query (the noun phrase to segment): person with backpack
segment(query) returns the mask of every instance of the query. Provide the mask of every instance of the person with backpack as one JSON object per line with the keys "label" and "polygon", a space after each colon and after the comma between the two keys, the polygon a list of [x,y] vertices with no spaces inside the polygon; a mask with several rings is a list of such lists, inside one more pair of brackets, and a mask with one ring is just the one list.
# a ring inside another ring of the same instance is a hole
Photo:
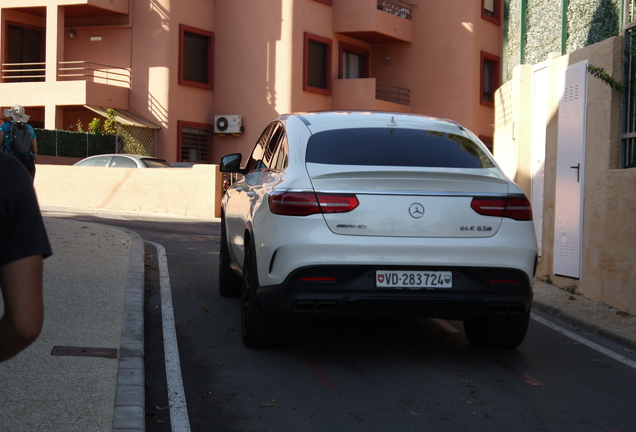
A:
{"label": "person with backpack", "polygon": [[31,125],[26,124],[31,116],[25,114],[24,106],[18,105],[12,107],[4,110],[4,115],[12,120],[6,121],[0,126],[0,143],[2,143],[4,152],[11,154],[19,159],[28,171],[33,181],[35,176],[35,159],[37,152],[37,142],[35,133]]}

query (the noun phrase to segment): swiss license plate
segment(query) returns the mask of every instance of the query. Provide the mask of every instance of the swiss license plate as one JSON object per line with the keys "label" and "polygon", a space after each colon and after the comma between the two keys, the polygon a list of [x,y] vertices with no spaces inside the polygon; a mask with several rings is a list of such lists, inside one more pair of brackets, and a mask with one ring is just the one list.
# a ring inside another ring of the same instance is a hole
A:
{"label": "swiss license plate", "polygon": [[424,288],[429,289],[447,289],[452,288],[452,272],[448,271],[387,271],[381,270],[376,272],[376,288],[397,288],[420,289]]}

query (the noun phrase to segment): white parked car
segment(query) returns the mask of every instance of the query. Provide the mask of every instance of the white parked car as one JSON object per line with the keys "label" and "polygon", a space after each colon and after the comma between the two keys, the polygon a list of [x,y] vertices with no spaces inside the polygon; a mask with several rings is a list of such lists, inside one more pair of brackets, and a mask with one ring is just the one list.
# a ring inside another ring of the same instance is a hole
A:
{"label": "white parked car", "polygon": [[105,167],[128,168],[170,168],[174,167],[165,160],[149,156],[126,154],[102,154],[88,157],[74,164],[74,166],[93,167]]}
{"label": "white parked car", "polygon": [[241,154],[226,155],[221,161],[221,171],[243,174],[223,196],[219,284],[221,296],[241,296],[241,328],[244,343],[250,347],[281,346],[291,341],[296,315],[373,316],[421,316],[463,321],[468,342],[477,347],[515,348],[524,340],[529,322],[537,249],[530,203],[520,188],[503,174],[484,145],[470,131],[455,122],[418,115],[375,112],[322,112],[279,116],[266,127],[243,168]]}

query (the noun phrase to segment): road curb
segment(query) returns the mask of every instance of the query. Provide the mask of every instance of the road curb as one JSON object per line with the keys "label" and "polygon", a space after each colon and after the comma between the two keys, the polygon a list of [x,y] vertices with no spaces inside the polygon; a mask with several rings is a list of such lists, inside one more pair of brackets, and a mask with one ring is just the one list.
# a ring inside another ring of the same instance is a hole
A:
{"label": "road curb", "polygon": [[145,431],[145,378],[144,355],[144,241],[137,233],[120,227],[108,226],[125,232],[131,236],[131,249],[125,299],[120,348],[119,365],[116,388],[116,394],[112,430],[117,432],[128,431]]}
{"label": "road curb", "polygon": [[628,346],[632,349],[636,350],[636,339],[632,336],[617,329],[612,328],[600,322],[594,322],[587,316],[583,316],[574,312],[569,312],[537,299],[533,299],[533,307],[553,317],[559,318],[566,322],[577,326],[590,332],[599,334],[612,341],[620,344]]}

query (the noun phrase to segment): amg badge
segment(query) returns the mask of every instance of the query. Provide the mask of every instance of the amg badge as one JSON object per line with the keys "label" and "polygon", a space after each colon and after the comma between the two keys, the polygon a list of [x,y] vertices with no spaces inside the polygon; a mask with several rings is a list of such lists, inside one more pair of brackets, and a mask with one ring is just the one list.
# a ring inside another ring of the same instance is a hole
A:
{"label": "amg badge", "polygon": [[361,229],[366,229],[367,227],[366,225],[362,225],[344,224],[340,224],[336,225],[336,228],[344,228]]}

